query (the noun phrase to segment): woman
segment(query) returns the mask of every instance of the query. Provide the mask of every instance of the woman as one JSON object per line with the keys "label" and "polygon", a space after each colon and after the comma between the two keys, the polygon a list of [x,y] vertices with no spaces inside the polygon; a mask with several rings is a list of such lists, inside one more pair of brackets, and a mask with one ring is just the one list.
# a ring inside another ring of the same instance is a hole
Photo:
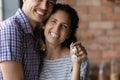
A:
{"label": "woman", "polygon": [[[51,15],[47,21],[46,22],[44,26],[44,32],[46,47],[43,63],[43,66],[41,71],[39,80],[86,80],[87,78],[88,64],[87,53],[83,46],[79,43],[81,42],[76,42],[75,34],[77,27],[78,29],[78,24],[79,20],[78,16],[75,10],[68,5],[64,4],[56,4],[53,10]],[[78,51],[75,51],[75,55],[73,49],[75,45],[76,47],[75,49]],[[71,57],[73,57],[72,61],[71,58]],[[73,56],[74,54],[74,58]]]}

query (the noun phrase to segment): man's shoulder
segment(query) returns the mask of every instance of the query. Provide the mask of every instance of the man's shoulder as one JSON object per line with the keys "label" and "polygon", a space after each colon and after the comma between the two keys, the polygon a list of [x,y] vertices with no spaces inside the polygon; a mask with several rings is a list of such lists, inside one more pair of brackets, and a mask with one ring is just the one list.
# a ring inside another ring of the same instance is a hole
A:
{"label": "man's shoulder", "polygon": [[18,9],[16,13],[14,13],[16,14],[12,16],[5,20],[0,23],[0,29],[1,33],[3,29],[3,31],[15,31],[16,33],[16,30],[22,34],[24,33],[27,27],[30,27],[29,22],[27,19],[27,18],[24,13],[21,9]]}
{"label": "man's shoulder", "polygon": [[10,29],[15,27],[13,26],[17,26],[16,23],[15,19],[12,17],[9,18],[5,20],[0,23],[0,30],[5,29]]}
{"label": "man's shoulder", "polygon": [[21,9],[17,9],[19,10],[16,12],[17,13],[12,16],[4,20],[0,23],[0,30],[4,28],[10,28],[8,27],[14,28],[14,26],[19,26],[19,23],[21,19],[20,13],[21,15],[22,13]]}

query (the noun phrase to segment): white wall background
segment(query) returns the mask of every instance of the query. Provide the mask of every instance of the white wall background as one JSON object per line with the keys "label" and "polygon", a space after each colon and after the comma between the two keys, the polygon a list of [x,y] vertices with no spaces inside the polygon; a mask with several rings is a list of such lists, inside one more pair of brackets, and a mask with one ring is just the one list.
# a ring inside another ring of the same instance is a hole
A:
{"label": "white wall background", "polygon": [[0,0],[0,22],[1,22],[3,18],[2,11],[2,0]]}
{"label": "white wall background", "polygon": [[2,1],[3,5],[2,3],[3,7],[3,20],[9,18],[7,17],[13,16],[16,12],[20,5],[20,1],[19,3],[20,0],[4,0]]}

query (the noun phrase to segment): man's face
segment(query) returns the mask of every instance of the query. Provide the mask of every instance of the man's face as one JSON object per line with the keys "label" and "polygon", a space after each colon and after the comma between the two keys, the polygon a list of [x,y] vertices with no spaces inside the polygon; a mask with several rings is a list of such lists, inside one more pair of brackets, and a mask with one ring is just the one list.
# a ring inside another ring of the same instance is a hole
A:
{"label": "man's face", "polygon": [[23,0],[23,5],[22,9],[27,17],[31,24],[40,23],[44,21],[49,17],[51,12],[53,8],[56,3],[57,0]]}

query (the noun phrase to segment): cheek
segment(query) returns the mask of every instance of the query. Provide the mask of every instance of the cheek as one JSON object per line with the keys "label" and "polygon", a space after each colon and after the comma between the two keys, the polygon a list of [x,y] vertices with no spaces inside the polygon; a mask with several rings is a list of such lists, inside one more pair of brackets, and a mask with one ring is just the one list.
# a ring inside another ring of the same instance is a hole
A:
{"label": "cheek", "polygon": [[44,30],[44,35],[46,39],[47,32],[46,34],[46,30]]}
{"label": "cheek", "polygon": [[48,30],[52,28],[53,28],[53,24],[52,24],[48,22],[49,23],[46,23],[45,29],[49,29]]}
{"label": "cheek", "polygon": [[67,31],[66,30],[63,34],[66,40],[67,39],[69,38],[69,32]]}
{"label": "cheek", "polygon": [[50,27],[49,26],[45,26],[44,29],[44,34],[48,34],[48,31],[49,33]]}

